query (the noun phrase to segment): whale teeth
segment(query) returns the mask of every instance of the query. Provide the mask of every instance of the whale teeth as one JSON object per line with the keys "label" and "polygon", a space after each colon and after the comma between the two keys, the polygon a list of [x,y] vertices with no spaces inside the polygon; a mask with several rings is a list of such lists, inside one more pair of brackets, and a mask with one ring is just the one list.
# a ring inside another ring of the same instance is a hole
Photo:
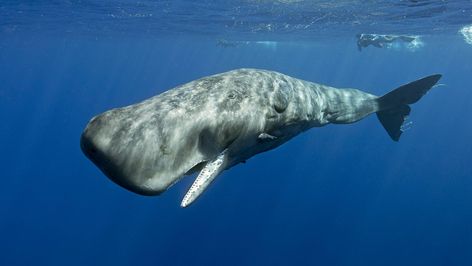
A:
{"label": "whale teeth", "polygon": [[201,171],[188,191],[184,197],[181,203],[181,207],[186,207],[196,200],[205,190],[209,185],[216,177],[220,173],[224,170],[227,160],[227,150],[222,151],[214,160],[208,162],[205,166]]}

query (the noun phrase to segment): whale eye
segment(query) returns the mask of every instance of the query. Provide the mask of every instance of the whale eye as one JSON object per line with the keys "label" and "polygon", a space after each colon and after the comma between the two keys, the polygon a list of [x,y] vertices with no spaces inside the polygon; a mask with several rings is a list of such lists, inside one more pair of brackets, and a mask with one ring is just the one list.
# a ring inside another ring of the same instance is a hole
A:
{"label": "whale eye", "polygon": [[227,98],[232,100],[237,99],[241,99],[245,97],[245,95],[239,91],[237,90],[230,90],[229,92],[228,90]]}

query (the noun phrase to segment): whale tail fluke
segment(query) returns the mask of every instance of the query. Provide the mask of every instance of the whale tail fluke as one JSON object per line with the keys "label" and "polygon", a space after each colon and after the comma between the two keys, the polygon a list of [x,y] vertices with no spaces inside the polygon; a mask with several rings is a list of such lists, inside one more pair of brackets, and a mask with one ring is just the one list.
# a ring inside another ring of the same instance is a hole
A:
{"label": "whale tail fluke", "polygon": [[385,129],[389,135],[394,141],[398,141],[402,133],[403,133],[402,126],[409,114],[411,109],[408,105],[404,104],[399,106],[395,108],[385,110],[377,112],[377,116],[382,125]]}
{"label": "whale tail fluke", "polygon": [[398,141],[403,132],[402,127],[411,109],[409,105],[415,103],[420,99],[438,82],[441,77],[440,73],[434,75],[428,76],[404,85],[382,96],[378,99],[380,111],[377,112],[377,117],[389,135],[394,141]]}

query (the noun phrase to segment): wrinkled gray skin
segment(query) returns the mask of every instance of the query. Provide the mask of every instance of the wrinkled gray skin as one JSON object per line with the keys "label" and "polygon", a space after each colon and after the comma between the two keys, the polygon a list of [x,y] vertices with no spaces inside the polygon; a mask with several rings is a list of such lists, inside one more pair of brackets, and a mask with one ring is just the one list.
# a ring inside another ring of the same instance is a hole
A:
{"label": "wrinkled gray skin", "polygon": [[93,118],[86,127],[81,139],[82,150],[107,176],[120,185],[134,192],[145,195],[153,195],[160,194],[183,176],[200,170],[207,162],[216,158],[223,150],[227,149],[228,159],[225,170],[248,159],[257,154],[274,148],[284,143],[300,133],[312,127],[318,127],[331,123],[352,123],[378,110],[377,97],[355,89],[338,89],[294,78],[272,71],[249,69],[240,69],[207,77],[188,83],[136,104],[108,111]]}

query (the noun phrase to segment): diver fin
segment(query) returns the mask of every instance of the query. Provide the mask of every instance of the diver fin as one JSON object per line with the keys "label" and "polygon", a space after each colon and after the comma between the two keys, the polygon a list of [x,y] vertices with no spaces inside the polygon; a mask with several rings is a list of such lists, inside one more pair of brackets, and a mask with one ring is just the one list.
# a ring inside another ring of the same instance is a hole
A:
{"label": "diver fin", "polygon": [[186,207],[196,200],[205,190],[209,185],[216,177],[220,173],[224,170],[227,162],[227,150],[222,151],[216,158],[206,164],[199,174],[190,188],[185,195],[181,203],[181,207]]}
{"label": "diver fin", "polygon": [[431,75],[404,85],[386,94],[378,99],[379,107],[379,111],[377,112],[377,116],[382,125],[389,135],[394,141],[398,141],[403,131],[402,127],[404,122],[411,111],[410,104],[413,104],[420,100],[439,80],[441,77],[440,73],[435,75]]}

